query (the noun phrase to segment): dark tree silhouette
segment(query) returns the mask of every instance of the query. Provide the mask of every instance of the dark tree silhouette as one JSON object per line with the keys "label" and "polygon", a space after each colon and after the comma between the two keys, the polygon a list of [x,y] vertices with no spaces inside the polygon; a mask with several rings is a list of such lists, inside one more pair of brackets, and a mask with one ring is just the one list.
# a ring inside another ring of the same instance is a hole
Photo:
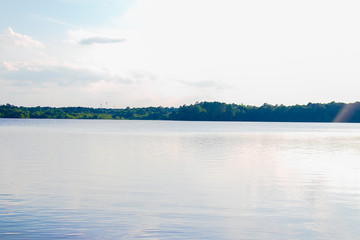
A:
{"label": "dark tree silhouette", "polygon": [[121,109],[89,108],[81,107],[64,107],[60,108],[46,107],[19,107],[8,104],[0,106],[0,118],[42,118],[65,119],[128,119],[151,120],[176,120],[199,121],[263,121],[288,122],[360,122],[360,102],[348,104],[335,102],[331,102],[326,104],[318,103],[309,103],[306,105],[295,105],[291,106],[264,104],[259,107],[240,104],[229,104],[218,102],[197,102],[194,104],[181,106],[177,108],[161,107],[129,108]]}

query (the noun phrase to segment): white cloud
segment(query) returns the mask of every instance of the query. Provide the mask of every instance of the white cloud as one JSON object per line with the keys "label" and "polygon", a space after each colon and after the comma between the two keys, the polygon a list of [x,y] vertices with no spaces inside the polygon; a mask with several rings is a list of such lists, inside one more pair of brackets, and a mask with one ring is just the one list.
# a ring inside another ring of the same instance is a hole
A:
{"label": "white cloud", "polygon": [[111,75],[107,72],[99,69],[91,69],[78,66],[70,63],[52,62],[35,62],[2,62],[0,65],[0,80],[6,81],[10,84],[23,85],[40,85],[44,86],[67,85],[72,86],[81,84],[83,86],[93,82],[104,81],[114,81],[122,83],[131,83],[131,79],[124,77]]}
{"label": "white cloud", "polygon": [[0,72],[5,71],[12,71],[16,70],[16,68],[13,64],[9,62],[3,61],[4,62],[0,62]]}
{"label": "white cloud", "polygon": [[26,35],[23,35],[19,33],[14,32],[12,28],[10,27],[4,31],[0,34],[0,47],[6,49],[10,47],[14,47],[33,48],[40,48],[45,46],[40,42]]}
{"label": "white cloud", "polygon": [[[91,69],[77,66],[70,63],[50,62],[33,62],[2,62],[0,65],[0,83],[2,87],[0,93],[10,103],[20,105],[46,105],[61,106],[65,104],[73,106],[77,105],[97,107],[99,102],[103,102],[108,101],[110,105],[115,105],[119,107],[134,106],[140,107],[145,106],[174,106],[182,104],[191,91],[196,97],[200,94],[206,96],[212,91],[219,91],[215,88],[201,89],[198,85],[191,89],[188,84],[181,81],[170,81],[145,71],[132,71],[121,74],[110,74],[109,71],[101,69]],[[197,99],[191,98],[192,101]]]}

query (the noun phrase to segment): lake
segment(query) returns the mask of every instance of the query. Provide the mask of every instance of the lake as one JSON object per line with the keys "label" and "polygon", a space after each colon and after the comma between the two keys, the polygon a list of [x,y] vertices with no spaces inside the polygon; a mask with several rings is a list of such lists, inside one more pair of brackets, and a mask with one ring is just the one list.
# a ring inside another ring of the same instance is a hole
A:
{"label": "lake", "polygon": [[351,123],[275,123],[253,122],[187,122],[165,121],[57,120],[0,119],[0,239],[244,239],[248,240],[257,239],[275,240],[284,239],[360,239],[360,124]]}

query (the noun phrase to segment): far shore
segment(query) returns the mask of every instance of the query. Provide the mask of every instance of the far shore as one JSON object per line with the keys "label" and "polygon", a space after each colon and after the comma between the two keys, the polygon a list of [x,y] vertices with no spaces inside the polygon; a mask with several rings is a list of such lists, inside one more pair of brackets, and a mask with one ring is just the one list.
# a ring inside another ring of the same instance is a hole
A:
{"label": "far shore", "polygon": [[4,105],[0,105],[0,118],[20,118],[43,119],[102,119],[125,120],[167,120],[190,121],[251,121],[274,122],[351,122],[360,123],[360,102],[350,103],[349,104],[336,102],[325,103],[309,103],[306,105],[294,105],[290,106],[265,104],[259,107],[255,106],[239,104],[229,104],[218,102],[197,102],[194,104],[177,107],[154,107],[132,108],[129,107],[121,109],[109,108],[67,107],[30,107],[16,106],[8,104]]}

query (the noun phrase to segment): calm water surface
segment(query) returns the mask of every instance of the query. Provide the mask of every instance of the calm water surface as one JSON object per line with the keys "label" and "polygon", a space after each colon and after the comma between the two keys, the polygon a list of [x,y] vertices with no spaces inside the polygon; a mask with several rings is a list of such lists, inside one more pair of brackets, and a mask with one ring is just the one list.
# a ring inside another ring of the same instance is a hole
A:
{"label": "calm water surface", "polygon": [[222,239],[360,239],[360,124],[316,123],[187,122],[141,121],[0,119],[0,239]]}

